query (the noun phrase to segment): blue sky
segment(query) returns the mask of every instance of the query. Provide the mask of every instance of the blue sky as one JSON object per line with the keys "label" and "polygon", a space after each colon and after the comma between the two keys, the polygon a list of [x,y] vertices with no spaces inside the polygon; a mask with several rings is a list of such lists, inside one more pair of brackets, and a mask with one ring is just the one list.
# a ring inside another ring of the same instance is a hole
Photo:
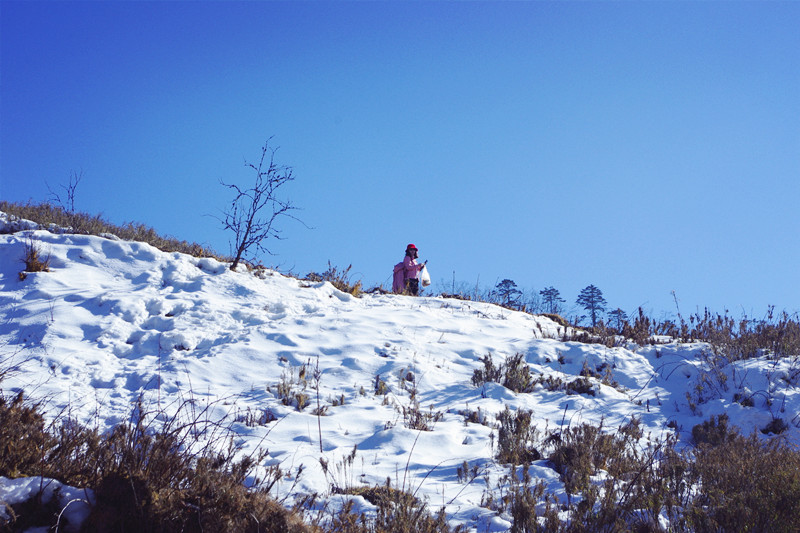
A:
{"label": "blue sky", "polygon": [[800,2],[0,2],[0,199],[43,201],[74,172],[83,172],[75,207],[119,223],[137,220],[161,232],[227,252],[229,238],[215,218],[231,199],[219,180],[249,185],[254,177],[243,162],[255,162],[270,136],[279,163],[293,167],[296,180],[284,188],[305,225],[287,219],[281,224],[284,240],[272,242],[263,263],[302,274],[350,264],[367,286],[385,283],[408,242],[416,242],[440,291],[457,284],[490,286],[507,277],[528,291],[554,286],[571,305],[584,286],[598,285],[610,305],[633,313],[639,305],[652,314],[674,312],[673,290],[685,315],[703,307],[761,316],[769,305],[792,311],[800,310],[800,210]]}

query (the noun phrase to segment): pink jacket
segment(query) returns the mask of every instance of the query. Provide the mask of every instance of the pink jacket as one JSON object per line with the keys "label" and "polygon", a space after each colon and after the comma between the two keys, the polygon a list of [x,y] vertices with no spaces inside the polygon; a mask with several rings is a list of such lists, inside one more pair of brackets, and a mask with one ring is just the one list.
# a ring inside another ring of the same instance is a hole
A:
{"label": "pink jacket", "polygon": [[419,277],[419,273],[425,265],[418,264],[415,258],[406,255],[403,261],[404,277],[406,279],[414,279]]}

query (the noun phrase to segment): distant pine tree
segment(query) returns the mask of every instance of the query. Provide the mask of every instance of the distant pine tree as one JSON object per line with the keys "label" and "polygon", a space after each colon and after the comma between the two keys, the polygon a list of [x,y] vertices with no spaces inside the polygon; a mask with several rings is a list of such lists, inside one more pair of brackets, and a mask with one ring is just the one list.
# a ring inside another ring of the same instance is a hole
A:
{"label": "distant pine tree", "polygon": [[628,316],[625,311],[619,308],[615,309],[615,310],[608,312],[609,325],[613,328],[619,332],[621,332],[624,325],[629,321]]}
{"label": "distant pine tree", "polygon": [[495,289],[492,291],[493,295],[497,297],[501,305],[512,308],[517,309],[521,308],[521,302],[522,292],[517,287],[516,283],[509,279],[504,279],[496,285]]}
{"label": "distant pine tree", "polygon": [[580,293],[576,301],[576,303],[589,312],[592,328],[596,327],[598,315],[606,309],[605,308],[607,302],[603,297],[602,291],[594,285],[590,285],[583,289]]}
{"label": "distant pine tree", "polygon": [[558,290],[551,286],[539,291],[539,293],[542,297],[542,308],[544,312],[554,314],[561,314],[561,303],[565,303],[565,301],[560,295]]}

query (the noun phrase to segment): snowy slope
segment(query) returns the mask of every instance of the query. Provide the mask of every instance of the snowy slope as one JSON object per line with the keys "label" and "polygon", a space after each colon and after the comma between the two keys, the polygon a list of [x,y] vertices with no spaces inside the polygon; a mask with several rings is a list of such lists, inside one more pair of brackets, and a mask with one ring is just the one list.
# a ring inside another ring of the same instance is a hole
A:
{"label": "snowy slope", "polygon": [[[558,341],[564,329],[547,318],[514,312],[487,304],[439,298],[368,294],[359,299],[339,291],[327,282],[315,283],[289,278],[275,272],[234,272],[215,260],[162,252],[148,245],[107,238],[26,230],[0,236],[0,353],[23,363],[23,370],[0,384],[6,392],[24,389],[29,396],[48,399],[49,413],[68,413],[89,425],[107,428],[126,418],[140,395],[152,409],[173,410],[187,403],[210,419],[238,419],[234,426],[244,452],[261,447],[269,449],[269,461],[289,473],[277,486],[277,494],[315,492],[328,495],[331,485],[382,484],[387,478],[429,499],[433,509],[445,504],[453,523],[467,522],[481,530],[504,531],[510,522],[479,506],[485,487],[482,477],[467,487],[457,480],[456,469],[465,461],[481,465],[493,480],[503,472],[493,461],[491,427],[465,422],[464,412],[480,410],[490,420],[505,407],[531,409],[540,428],[588,422],[614,428],[637,415],[647,433],[661,435],[675,425],[686,443],[692,426],[723,412],[746,433],[765,427],[775,416],[790,422],[788,438],[799,443],[800,394],[782,381],[798,362],[753,360],[724,369],[730,377],[728,390],[711,393],[692,411],[686,393],[692,393],[703,368],[697,356],[709,347],[701,344],[619,348]],[[519,352],[536,373],[570,380],[584,369],[608,365],[618,388],[593,380],[594,395],[548,391],[540,386],[531,394],[516,394],[494,383],[473,387],[471,377],[489,353],[497,364]],[[24,243],[31,238],[51,256],[51,272],[33,273],[20,281]],[[404,424],[403,409],[412,407],[412,394],[424,413],[439,414],[431,432],[411,429]],[[541,460],[535,470],[555,493],[566,499],[557,473]],[[309,405],[301,410],[280,400],[286,391],[307,396]],[[755,392],[755,407],[744,407],[732,401],[735,392]],[[268,410],[277,420],[264,424],[252,422]],[[343,460],[356,446],[356,459],[347,467]],[[326,416],[313,415],[318,396]],[[326,476],[320,465],[320,458],[332,465]],[[5,215],[0,212],[0,231],[5,225]]]}

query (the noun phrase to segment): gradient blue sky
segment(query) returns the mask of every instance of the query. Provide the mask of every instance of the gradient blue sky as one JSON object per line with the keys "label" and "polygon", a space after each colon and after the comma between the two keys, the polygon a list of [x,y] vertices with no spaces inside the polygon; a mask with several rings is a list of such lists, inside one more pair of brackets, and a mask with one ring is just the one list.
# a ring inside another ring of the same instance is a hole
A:
{"label": "gradient blue sky", "polygon": [[43,201],[74,172],[83,172],[75,207],[117,222],[142,221],[163,233],[228,251],[228,237],[215,219],[231,197],[218,180],[248,185],[254,177],[243,162],[255,162],[265,141],[272,136],[278,162],[293,167],[296,180],[284,189],[308,227],[287,219],[281,225],[285,240],[272,242],[264,263],[302,274],[350,264],[366,285],[385,283],[408,242],[417,243],[439,290],[448,290],[453,282],[490,287],[507,277],[528,291],[555,286],[571,306],[582,288],[592,283],[602,289],[609,305],[633,313],[639,305],[654,314],[674,312],[673,290],[685,315],[703,307],[761,316],[769,305],[792,311],[800,310],[800,209],[800,2],[12,2],[0,2],[0,199]]}

